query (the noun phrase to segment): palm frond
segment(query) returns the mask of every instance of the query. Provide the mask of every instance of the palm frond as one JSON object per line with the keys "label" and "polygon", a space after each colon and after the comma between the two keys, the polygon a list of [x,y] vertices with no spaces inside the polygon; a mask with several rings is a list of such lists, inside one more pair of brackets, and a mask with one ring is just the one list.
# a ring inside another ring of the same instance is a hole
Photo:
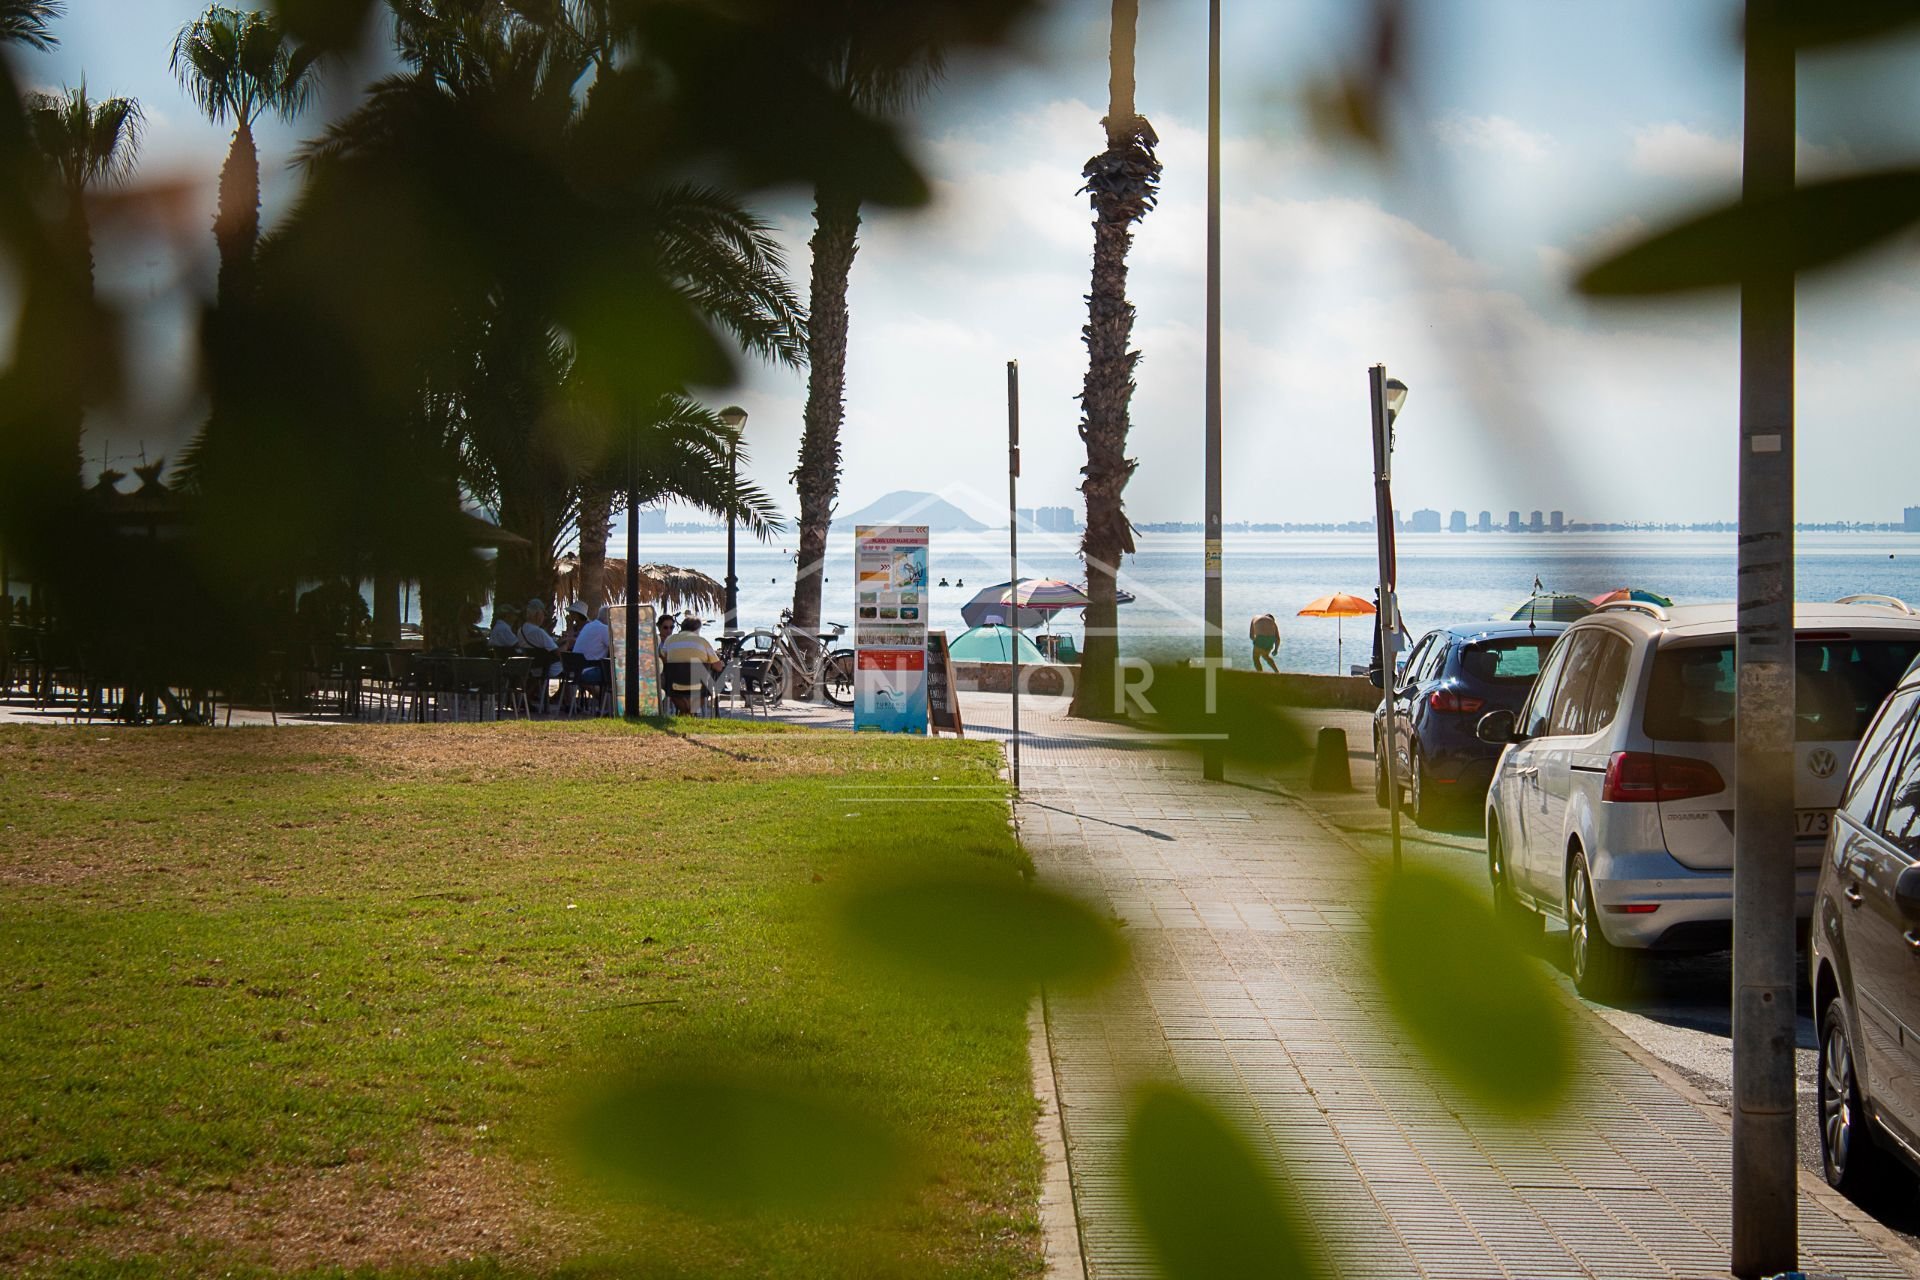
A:
{"label": "palm frond", "polygon": [[710,187],[679,185],[662,192],[653,209],[662,271],[702,315],[731,334],[746,352],[794,367],[804,365],[806,352],[806,319],[804,307],[787,276],[785,256],[767,224],[744,208],[733,196]]}
{"label": "palm frond", "polygon": [[58,39],[51,31],[51,24],[65,13],[65,0],[0,0],[0,44],[15,43],[43,52],[50,51],[58,45]]}
{"label": "palm frond", "polygon": [[24,103],[28,133],[43,161],[70,193],[77,195],[98,184],[122,182],[133,171],[145,118],[137,102],[129,98],[112,98],[96,102],[89,97],[85,85],[56,94],[37,93],[28,95]]}

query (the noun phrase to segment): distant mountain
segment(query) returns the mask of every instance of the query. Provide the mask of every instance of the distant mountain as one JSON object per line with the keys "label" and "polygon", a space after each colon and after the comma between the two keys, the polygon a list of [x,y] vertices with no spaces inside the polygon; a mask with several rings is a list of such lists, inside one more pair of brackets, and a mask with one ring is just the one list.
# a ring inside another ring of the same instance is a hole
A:
{"label": "distant mountain", "polygon": [[896,524],[927,525],[932,532],[978,532],[989,528],[958,507],[930,493],[911,491],[895,491],[852,513],[835,515],[833,525],[849,530],[858,525]]}

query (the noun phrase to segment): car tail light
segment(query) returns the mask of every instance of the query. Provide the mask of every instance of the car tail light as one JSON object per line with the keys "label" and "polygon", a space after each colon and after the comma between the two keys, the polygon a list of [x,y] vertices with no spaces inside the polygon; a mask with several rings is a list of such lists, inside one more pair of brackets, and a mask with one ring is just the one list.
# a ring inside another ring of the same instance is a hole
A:
{"label": "car tail light", "polygon": [[1462,695],[1451,689],[1443,688],[1434,690],[1430,695],[1428,700],[1431,708],[1438,712],[1470,714],[1481,711],[1485,704],[1484,699]]}
{"label": "car tail light", "polygon": [[1714,794],[1725,789],[1725,782],[1715,767],[1708,762],[1684,757],[1658,756],[1650,752],[1616,752],[1610,759],[1603,784],[1602,800],[1613,802],[1668,802]]}

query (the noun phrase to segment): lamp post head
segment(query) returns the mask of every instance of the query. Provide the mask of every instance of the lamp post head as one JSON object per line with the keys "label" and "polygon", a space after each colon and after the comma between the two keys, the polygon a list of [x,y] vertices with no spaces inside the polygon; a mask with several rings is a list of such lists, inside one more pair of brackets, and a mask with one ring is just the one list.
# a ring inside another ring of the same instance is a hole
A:
{"label": "lamp post head", "polygon": [[1408,396],[1408,386],[1397,378],[1388,377],[1384,385],[1386,406],[1390,422],[1398,416]]}
{"label": "lamp post head", "polygon": [[749,416],[747,411],[741,407],[734,405],[719,410],[716,415],[722,424],[737,435],[743,428]]}

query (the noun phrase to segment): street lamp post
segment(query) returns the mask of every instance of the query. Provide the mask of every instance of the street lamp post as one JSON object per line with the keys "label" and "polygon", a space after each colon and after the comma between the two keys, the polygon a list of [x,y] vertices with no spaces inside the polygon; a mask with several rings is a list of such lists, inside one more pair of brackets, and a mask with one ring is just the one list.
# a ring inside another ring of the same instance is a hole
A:
{"label": "street lamp post", "polygon": [[637,441],[630,427],[627,440],[626,595],[624,638],[625,657],[622,695],[628,722],[641,719],[639,708],[638,639],[638,592]]}
{"label": "street lamp post", "polygon": [[1386,739],[1381,745],[1377,767],[1383,770],[1389,811],[1393,867],[1398,871],[1402,861],[1399,797],[1392,708],[1399,630],[1396,583],[1397,570],[1391,485],[1391,464],[1394,422],[1409,393],[1405,383],[1387,376],[1385,365],[1375,365],[1369,371],[1376,508],[1376,525],[1378,564],[1378,608],[1376,622],[1381,690],[1388,712],[1385,718]]}
{"label": "street lamp post", "polygon": [[[1219,668],[1223,663],[1222,401],[1220,271],[1220,111],[1221,13],[1220,0],[1209,0],[1208,142],[1206,220],[1204,519],[1203,611],[1204,615],[1203,659],[1206,669],[1206,710],[1213,712]],[[1221,780],[1224,775],[1223,753],[1217,740],[1208,740],[1203,749],[1203,777],[1208,780]]]}
{"label": "street lamp post", "polygon": [[736,562],[736,522],[732,496],[737,489],[737,447],[749,414],[744,408],[734,405],[720,410],[717,417],[730,431],[728,446],[729,478],[729,506],[727,516],[727,563],[724,587],[724,634],[731,635],[738,632],[738,600]]}

